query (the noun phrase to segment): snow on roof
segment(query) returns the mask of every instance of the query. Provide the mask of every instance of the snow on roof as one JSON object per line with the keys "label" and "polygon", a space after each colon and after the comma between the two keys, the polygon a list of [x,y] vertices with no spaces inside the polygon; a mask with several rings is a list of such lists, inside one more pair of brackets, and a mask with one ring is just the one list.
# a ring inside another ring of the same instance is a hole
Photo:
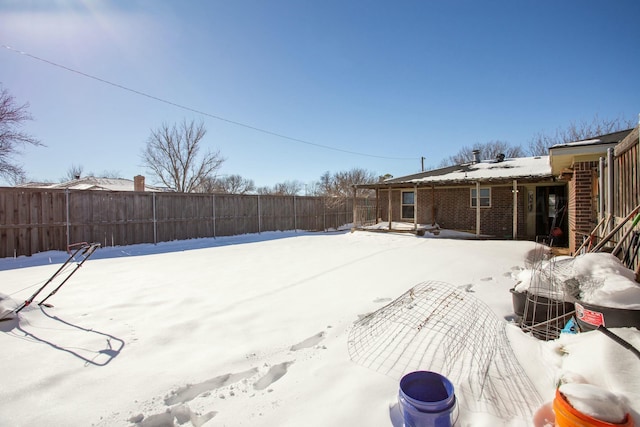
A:
{"label": "snow on roof", "polygon": [[[568,143],[564,143],[556,144],[549,148],[569,147],[576,146],[581,146],[597,144],[602,143],[602,140],[598,138],[593,138],[595,139],[590,139],[586,140],[570,142]],[[616,143],[614,142],[609,142],[612,143]]]}
{"label": "snow on roof", "polygon": [[487,161],[476,163],[470,163],[426,172],[405,177],[395,178],[385,181],[385,183],[398,183],[403,182],[407,183],[446,182],[453,182],[487,180],[516,179],[531,178],[546,178],[552,176],[549,156],[538,156],[534,157],[512,158],[501,161]]}
{"label": "snow on roof", "polygon": [[80,190],[98,189],[102,189],[98,187],[96,189],[96,185],[91,184],[87,183],[79,183],[77,184],[68,186],[68,187],[65,188]]}
{"label": "snow on roof", "polygon": [[[46,184],[24,184],[25,187],[37,188],[56,189],[89,190],[116,191],[134,191],[134,181],[132,180],[120,178],[104,178],[89,176],[60,183]],[[164,191],[162,188],[146,185],[145,186],[145,191]]]}

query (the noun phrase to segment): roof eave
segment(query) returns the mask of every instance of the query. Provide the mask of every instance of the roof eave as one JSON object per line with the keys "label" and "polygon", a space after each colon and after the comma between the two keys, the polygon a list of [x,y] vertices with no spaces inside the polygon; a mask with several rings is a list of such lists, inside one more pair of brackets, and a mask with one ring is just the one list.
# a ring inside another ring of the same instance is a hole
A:
{"label": "roof eave", "polygon": [[476,183],[491,184],[497,185],[511,183],[514,181],[527,182],[550,182],[555,181],[553,174],[549,173],[548,175],[534,175],[503,177],[483,177],[460,179],[437,180],[419,181],[411,181],[395,182],[389,183],[385,182],[373,184],[357,185],[356,188],[369,189],[404,188],[440,186],[453,185],[475,185]]}

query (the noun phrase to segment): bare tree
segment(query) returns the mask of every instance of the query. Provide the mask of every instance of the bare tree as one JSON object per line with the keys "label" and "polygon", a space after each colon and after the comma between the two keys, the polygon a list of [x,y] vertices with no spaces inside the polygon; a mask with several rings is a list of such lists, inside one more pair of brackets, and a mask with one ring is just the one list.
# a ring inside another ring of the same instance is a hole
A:
{"label": "bare tree", "polygon": [[[327,171],[321,176],[319,181],[311,185],[313,195],[329,197],[353,197],[353,186],[361,184],[371,184],[377,182],[382,178],[375,173],[361,168],[355,168],[350,170],[337,172],[333,174]],[[369,190],[363,189],[357,189],[357,197],[365,197],[369,195]]]}
{"label": "bare tree", "polygon": [[75,179],[79,179],[82,175],[84,168],[82,165],[77,165],[73,164],[68,168],[67,173],[62,179],[62,181],[70,181]]}
{"label": "bare tree", "polygon": [[256,194],[261,195],[269,195],[274,194],[274,191],[268,186],[262,186],[256,188]]}
{"label": "bare tree", "polygon": [[[332,192],[330,195],[334,197],[353,197],[353,186],[363,184],[371,184],[378,181],[379,177],[376,173],[359,168],[355,168],[348,171],[337,172],[333,175],[332,184]],[[365,197],[369,195],[370,190],[364,189],[357,189],[356,196]]]}
{"label": "bare tree", "polygon": [[322,195],[328,195],[331,193],[333,184],[333,177],[329,171],[326,171],[321,177],[318,186],[319,193]]}
{"label": "bare tree", "polygon": [[225,160],[218,151],[213,152],[208,151],[199,157],[202,140],[207,132],[202,122],[197,124],[184,120],[178,125],[169,126],[166,122],[159,128],[152,131],[142,155],[143,164],[166,186],[178,192],[191,192],[197,189],[205,179],[212,176],[221,166]]}
{"label": "bare tree", "polygon": [[212,177],[205,179],[197,190],[198,192],[209,193],[241,194],[248,194],[254,192],[256,189],[255,184],[253,180],[244,178],[239,175],[230,175],[223,177]]}
{"label": "bare tree", "polygon": [[20,130],[23,122],[33,119],[27,110],[29,106],[28,102],[18,106],[14,98],[7,90],[0,86],[0,175],[9,181],[16,183],[23,182],[25,178],[25,172],[22,166],[17,163],[15,156],[21,154],[21,148],[27,145],[40,146],[44,146],[40,141]]}
{"label": "bare tree", "polygon": [[325,194],[319,181],[314,181],[307,184],[305,184],[305,196],[313,196],[320,197],[324,195]]}
{"label": "bare tree", "polygon": [[291,181],[287,181],[280,183],[275,184],[272,191],[272,194],[277,195],[296,195],[301,192],[304,187],[304,184],[296,180]]}
{"label": "bare tree", "polygon": [[481,160],[492,160],[497,158],[501,154],[508,158],[514,158],[523,156],[523,149],[519,146],[511,146],[508,142],[497,140],[484,143],[476,143],[471,146],[462,147],[457,153],[442,161],[440,165],[442,167],[467,163],[474,161],[474,151],[479,150],[479,155]]}
{"label": "bare tree", "polygon": [[121,179],[122,177],[122,173],[118,170],[105,170],[100,173],[100,176],[104,178]]}
{"label": "bare tree", "polygon": [[614,119],[602,119],[597,115],[590,121],[572,122],[565,128],[557,128],[555,132],[550,134],[542,132],[538,133],[529,141],[527,149],[529,155],[533,156],[542,155],[548,155],[550,146],[589,139],[594,137],[616,132],[622,130],[633,128],[635,124],[633,120],[619,117]]}

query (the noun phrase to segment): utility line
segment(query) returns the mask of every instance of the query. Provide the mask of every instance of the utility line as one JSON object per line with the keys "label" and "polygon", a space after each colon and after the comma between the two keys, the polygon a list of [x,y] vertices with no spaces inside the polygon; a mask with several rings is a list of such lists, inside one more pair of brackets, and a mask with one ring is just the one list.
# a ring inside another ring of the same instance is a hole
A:
{"label": "utility line", "polygon": [[340,152],[350,154],[369,157],[392,160],[409,160],[413,161],[417,158],[406,158],[382,156],[352,151],[326,145],[316,143],[292,137],[286,135],[236,121],[212,114],[171,101],[134,89],[110,81],[57,63],[2,44],[1,46],[8,50],[65,70],[100,82],[132,93],[185,110],[238,126],[291,141],[308,145]]}

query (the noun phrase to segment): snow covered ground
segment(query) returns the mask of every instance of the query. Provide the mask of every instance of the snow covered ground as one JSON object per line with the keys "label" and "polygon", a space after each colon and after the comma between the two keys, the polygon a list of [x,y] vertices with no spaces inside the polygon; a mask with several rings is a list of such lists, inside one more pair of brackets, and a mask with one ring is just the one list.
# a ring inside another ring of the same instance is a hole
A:
{"label": "snow covered ground", "polygon": [[[547,343],[523,334],[514,324],[510,291],[537,251],[533,242],[447,239],[445,230],[439,236],[364,232],[304,233],[273,233],[99,249],[50,301],[51,309],[34,304],[21,311],[18,318],[0,322],[0,425],[5,426],[300,426],[402,426],[397,401],[400,374],[394,369],[383,371],[370,362],[375,350],[363,345],[359,354],[352,347],[359,318],[382,319],[376,314],[392,310],[395,299],[424,282],[453,290],[466,304],[451,310],[452,315],[475,309],[483,325],[469,325],[464,334],[446,334],[448,344],[460,344],[461,351],[452,354],[451,347],[429,348],[434,357],[406,363],[406,368],[430,370],[440,361],[452,361],[457,371],[472,370],[463,376],[450,371],[458,399],[457,422],[458,426],[542,425],[559,382],[587,383],[613,394],[640,424],[640,358],[597,331],[563,336]],[[0,259],[0,312],[12,309],[24,301],[56,271],[68,255],[63,252],[51,252],[13,259]],[[630,328],[617,328],[612,331],[640,349],[640,331]],[[478,376],[467,363],[482,360],[490,364],[489,376]],[[383,347],[376,356],[389,359]],[[438,333],[429,326],[423,334]]]}

